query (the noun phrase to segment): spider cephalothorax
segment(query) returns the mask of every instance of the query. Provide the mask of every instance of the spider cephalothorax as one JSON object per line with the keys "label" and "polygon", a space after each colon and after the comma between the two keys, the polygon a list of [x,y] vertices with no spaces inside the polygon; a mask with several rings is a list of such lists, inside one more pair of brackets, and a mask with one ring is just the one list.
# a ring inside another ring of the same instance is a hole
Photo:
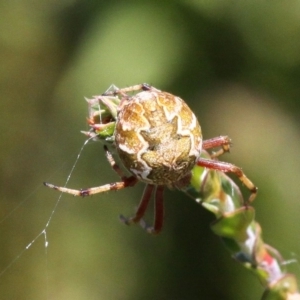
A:
{"label": "spider cephalothorax", "polygon": [[[146,84],[141,84],[121,89],[113,86],[101,95],[89,100],[89,117],[88,122],[91,128],[89,132],[83,132],[90,137],[101,140],[115,148],[123,165],[133,176],[127,177],[115,162],[114,158],[105,145],[105,153],[110,164],[120,177],[121,181],[87,189],[76,190],[57,186],[48,183],[44,184],[51,188],[78,196],[86,196],[111,190],[117,190],[134,185],[139,181],[147,183],[136,214],[130,218],[120,217],[125,224],[139,223],[151,233],[158,233],[162,229],[163,221],[163,191],[165,187],[182,189],[189,184],[192,168],[196,165],[224,172],[234,172],[252,193],[249,202],[254,199],[257,189],[245,175],[240,168],[228,163],[215,160],[214,158],[229,150],[230,140],[226,135],[203,141],[200,126],[193,112],[182,99],[169,93],[161,91]],[[142,219],[153,192],[155,199],[155,218],[153,227],[146,226]],[[210,159],[200,157],[201,149],[210,149],[217,147],[222,148],[213,154]]]}

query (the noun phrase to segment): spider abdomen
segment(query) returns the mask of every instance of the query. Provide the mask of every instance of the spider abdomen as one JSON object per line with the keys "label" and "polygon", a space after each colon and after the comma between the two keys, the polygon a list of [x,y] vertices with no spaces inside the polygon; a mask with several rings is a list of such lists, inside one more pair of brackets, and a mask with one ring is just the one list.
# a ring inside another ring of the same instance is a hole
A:
{"label": "spider abdomen", "polygon": [[115,141],[117,150],[121,160],[125,167],[141,181],[152,184],[172,186],[190,172],[201,152],[202,144],[202,140],[201,129],[196,117],[187,105],[182,99],[171,94],[154,89],[141,92],[131,97],[124,97],[121,102],[118,113],[115,130]]}

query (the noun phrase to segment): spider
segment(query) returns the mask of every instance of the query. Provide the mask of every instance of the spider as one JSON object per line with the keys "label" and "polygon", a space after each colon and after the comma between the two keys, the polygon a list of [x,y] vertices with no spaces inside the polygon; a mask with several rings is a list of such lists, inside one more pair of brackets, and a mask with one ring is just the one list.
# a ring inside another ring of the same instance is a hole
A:
{"label": "spider", "polygon": [[[172,189],[182,189],[190,183],[192,168],[196,165],[219,171],[234,173],[249,190],[251,194],[246,204],[252,202],[256,196],[257,188],[246,176],[240,168],[230,163],[219,161],[214,158],[230,150],[230,141],[229,136],[221,136],[206,140],[202,139],[201,128],[195,115],[182,99],[169,93],[164,92],[144,83],[120,89],[113,86],[100,96],[88,100],[90,111],[88,122],[91,128],[89,132],[83,132],[94,139],[101,139],[108,143],[112,144],[115,148],[122,164],[132,175],[127,177],[115,161],[106,144],[104,148],[107,159],[112,168],[121,177],[120,181],[86,189],[77,190],[58,186],[48,183],[43,183],[47,187],[76,196],[88,196],[112,190],[118,190],[136,185],[140,181],[146,184],[140,203],[134,216],[129,218],[120,215],[121,221],[128,225],[138,223],[151,234],[157,234],[162,230],[164,213],[163,204],[163,194],[165,187]],[[155,201],[155,213],[153,226],[149,226],[142,220],[153,193]],[[217,148],[221,148],[211,155],[211,159],[201,158],[200,155],[202,150]]]}

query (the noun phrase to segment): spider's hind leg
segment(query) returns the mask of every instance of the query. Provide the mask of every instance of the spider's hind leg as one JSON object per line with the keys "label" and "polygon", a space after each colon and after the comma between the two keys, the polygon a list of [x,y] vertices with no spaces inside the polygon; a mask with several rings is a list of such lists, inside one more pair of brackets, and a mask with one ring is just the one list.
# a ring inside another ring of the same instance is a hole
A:
{"label": "spider's hind leg", "polygon": [[155,186],[150,184],[147,184],[144,190],[143,195],[140,202],[137,210],[134,216],[129,218],[127,218],[122,215],[120,215],[120,220],[127,225],[129,225],[137,223],[142,219],[147,209],[153,191]]}
{"label": "spider's hind leg", "polygon": [[156,187],[155,198],[155,209],[154,222],[153,226],[148,226],[146,223],[142,218],[140,221],[140,225],[149,233],[154,235],[159,234],[162,229],[163,225],[164,211],[163,200],[163,196],[164,186],[158,186]]}
{"label": "spider's hind leg", "polygon": [[231,139],[227,136],[220,136],[206,140],[203,141],[202,149],[203,148],[204,150],[213,149],[211,148],[221,147],[221,149],[216,152],[213,152],[212,156],[211,154],[211,158],[215,158],[221,155],[226,152],[230,152],[231,143]]}
{"label": "spider's hind leg", "polygon": [[[149,184],[145,187],[143,195],[135,215],[130,218],[126,218],[122,215],[120,216],[120,220],[127,225],[139,223],[148,233],[153,234],[158,234],[162,230],[163,224],[163,217],[164,213],[163,204],[163,194],[164,186],[157,186]],[[143,217],[146,211],[153,192],[156,187],[155,196],[155,211],[154,222],[153,226],[148,226],[143,219]]]}
{"label": "spider's hind leg", "polygon": [[227,173],[234,173],[239,179],[248,189],[251,193],[249,198],[245,204],[246,205],[250,204],[255,198],[257,194],[258,189],[254,184],[245,174],[240,167],[239,167],[227,162],[219,161],[211,159],[199,158],[196,165],[200,166],[215,170],[220,171]]}

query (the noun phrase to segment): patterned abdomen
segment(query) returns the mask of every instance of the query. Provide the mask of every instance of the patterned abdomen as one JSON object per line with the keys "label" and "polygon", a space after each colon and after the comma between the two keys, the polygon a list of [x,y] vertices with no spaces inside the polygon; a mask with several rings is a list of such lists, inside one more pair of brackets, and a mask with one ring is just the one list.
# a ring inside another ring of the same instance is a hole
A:
{"label": "patterned abdomen", "polygon": [[201,152],[202,142],[201,128],[194,114],[183,100],[177,97],[165,92],[149,90],[141,92],[132,97],[123,98],[119,108],[115,132],[115,140],[117,151],[124,166],[140,180],[151,184],[172,186],[190,172]]}

